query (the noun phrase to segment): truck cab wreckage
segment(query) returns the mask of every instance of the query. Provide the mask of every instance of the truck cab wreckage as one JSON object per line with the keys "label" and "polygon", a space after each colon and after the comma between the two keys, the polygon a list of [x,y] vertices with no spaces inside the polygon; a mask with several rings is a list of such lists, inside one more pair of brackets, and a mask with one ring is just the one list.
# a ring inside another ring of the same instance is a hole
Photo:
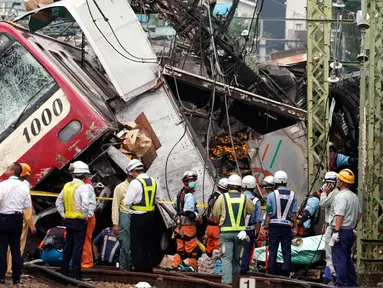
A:
{"label": "truck cab wreckage", "polygon": [[[197,187],[196,198],[202,212],[219,176],[234,172],[255,175],[259,185],[263,178],[289,164],[292,189],[297,190],[298,202],[303,202],[313,189],[307,182],[307,70],[298,63],[283,66],[267,63],[257,63],[256,69],[248,67],[248,46],[254,46],[248,38],[242,46],[227,31],[239,2],[235,0],[224,18],[211,16],[212,7],[205,3],[185,3],[178,0],[155,0],[147,3],[123,1],[65,0],[40,7],[14,20],[14,23],[0,22],[0,32],[3,69],[5,83],[2,85],[7,102],[2,113],[8,113],[8,122],[4,122],[1,140],[2,167],[15,160],[29,163],[33,170],[33,197],[39,235],[28,246],[29,256],[33,255],[40,239],[50,227],[60,224],[60,218],[54,207],[55,197],[69,177],[68,164],[78,159],[90,164],[93,185],[99,197],[96,232],[110,224],[110,201],[104,199],[111,197],[114,187],[125,178],[125,170],[131,154],[140,155],[150,175],[157,179],[163,193],[158,210],[162,217],[158,217],[158,264],[166,252],[172,249],[171,229],[174,225],[171,215],[174,210],[172,204],[180,187],[183,172],[191,169],[198,172],[200,181]],[[357,157],[359,133],[358,125],[359,87],[360,73],[344,76],[338,85],[331,86],[329,103],[334,102],[332,106],[332,123],[328,138],[342,152]],[[169,58],[157,57],[136,16],[143,8],[146,13],[158,13],[172,25],[176,33]],[[77,48],[45,35],[43,30],[59,21],[77,24],[82,33],[81,47]],[[148,139],[146,147],[140,147],[140,139]],[[18,91],[20,99],[14,97],[14,91]],[[323,167],[331,159],[323,159]],[[256,14],[262,8],[257,5]]]}

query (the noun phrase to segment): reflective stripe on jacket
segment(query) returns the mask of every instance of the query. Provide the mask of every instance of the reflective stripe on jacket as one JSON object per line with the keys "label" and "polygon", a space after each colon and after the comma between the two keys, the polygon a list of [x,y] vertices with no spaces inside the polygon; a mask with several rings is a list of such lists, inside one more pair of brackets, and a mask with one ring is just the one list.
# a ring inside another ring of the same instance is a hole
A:
{"label": "reflective stripe on jacket", "polygon": [[228,192],[228,193],[223,194],[225,205],[226,214],[225,219],[223,224],[220,228],[221,232],[229,232],[242,231],[246,229],[245,222],[245,218],[246,198],[243,194],[237,193],[232,193]]}
{"label": "reflective stripe on jacket", "polygon": [[141,211],[153,211],[155,210],[155,206],[154,201],[156,193],[157,187],[156,181],[151,177],[146,179],[140,178],[136,178],[142,185],[143,190],[142,188],[143,194],[140,203],[131,206],[130,208],[134,210]]}
{"label": "reflective stripe on jacket", "polygon": [[292,218],[291,220],[289,217],[289,212],[291,208],[295,196],[295,192],[283,189],[274,191],[276,208],[276,215],[273,217],[271,217],[270,224],[285,225],[293,226]]}
{"label": "reflective stripe on jacket", "polygon": [[69,219],[72,219],[83,218],[83,213],[77,210],[75,199],[75,192],[77,188],[78,187],[83,184],[85,184],[82,182],[70,182],[64,185],[63,192],[64,203],[65,213],[65,217]]}

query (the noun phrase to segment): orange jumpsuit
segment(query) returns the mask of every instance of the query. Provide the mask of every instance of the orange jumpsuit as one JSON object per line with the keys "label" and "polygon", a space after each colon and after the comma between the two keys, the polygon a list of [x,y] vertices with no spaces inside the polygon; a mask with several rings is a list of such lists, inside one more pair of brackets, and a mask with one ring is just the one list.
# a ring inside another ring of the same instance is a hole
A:
{"label": "orange jumpsuit", "polygon": [[88,221],[86,233],[85,240],[83,248],[82,260],[81,267],[85,269],[92,268],[94,265],[93,255],[92,248],[93,247],[92,243],[92,237],[96,224],[96,218],[93,214],[93,216],[88,218]]}
{"label": "orange jumpsuit", "polygon": [[[184,225],[178,226],[175,231],[177,239],[177,253],[174,257],[173,262],[173,268],[177,268],[179,264],[183,264],[183,260],[188,259],[189,264],[195,269],[198,269],[198,261],[197,263],[198,256],[197,252],[198,246],[197,248],[196,228],[194,222],[186,217],[187,212],[193,213],[198,211],[195,206],[194,211],[184,211],[185,201],[185,196],[188,194],[193,196],[195,205],[196,207],[195,199],[193,194],[194,190],[189,189],[191,188],[184,187],[178,195],[177,198],[177,207],[180,221],[182,217],[182,222],[187,223]],[[193,223],[190,226],[189,223]]]}
{"label": "orange jumpsuit", "polygon": [[208,224],[206,231],[206,253],[210,258],[212,255],[213,250],[219,250],[219,239],[220,231],[219,227],[215,221],[212,214],[214,204],[216,200],[221,194],[220,192],[216,191],[209,197],[208,204],[207,218]]}

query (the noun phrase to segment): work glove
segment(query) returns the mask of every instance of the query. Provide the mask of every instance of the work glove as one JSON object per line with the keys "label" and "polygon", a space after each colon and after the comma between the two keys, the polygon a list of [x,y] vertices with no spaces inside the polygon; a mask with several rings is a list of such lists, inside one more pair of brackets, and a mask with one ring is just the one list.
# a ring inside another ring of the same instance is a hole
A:
{"label": "work glove", "polygon": [[339,240],[339,232],[334,232],[331,237],[330,241],[329,242],[330,247],[333,247]]}
{"label": "work glove", "polygon": [[237,235],[238,239],[240,239],[242,241],[246,239],[247,237],[247,235],[245,231],[243,231],[239,232],[239,234]]}

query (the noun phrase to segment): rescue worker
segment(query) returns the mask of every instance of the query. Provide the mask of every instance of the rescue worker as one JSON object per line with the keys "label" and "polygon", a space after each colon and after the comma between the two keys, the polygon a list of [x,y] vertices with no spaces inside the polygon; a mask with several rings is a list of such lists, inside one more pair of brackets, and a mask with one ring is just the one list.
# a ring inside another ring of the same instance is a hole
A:
{"label": "rescue worker", "polygon": [[334,198],[331,208],[331,221],[332,235],[329,244],[332,248],[332,259],[337,278],[335,283],[340,287],[358,287],[355,269],[351,255],[354,242],[354,233],[353,231],[356,227],[361,216],[360,211],[359,200],[356,194],[351,191],[350,188],[355,182],[355,177],[353,173],[350,169],[344,169],[339,172],[336,187],[338,188],[339,192]]}
{"label": "rescue worker", "polygon": [[324,233],[325,248],[326,258],[326,264],[325,275],[323,278],[325,284],[327,284],[333,280],[334,284],[336,279],[335,276],[336,275],[332,261],[332,256],[331,247],[329,246],[329,242],[331,238],[331,227],[330,218],[331,206],[335,197],[340,191],[336,188],[337,177],[337,173],[333,172],[334,171],[330,171],[325,174],[325,179],[324,177],[325,184],[322,186],[320,200],[320,207],[325,210],[325,221],[324,226],[321,233]]}
{"label": "rescue worker", "polygon": [[[34,222],[33,211],[33,206],[29,207],[30,208],[23,209],[23,224],[21,236],[20,241],[20,252],[21,256],[23,256],[28,236],[28,230],[30,229],[32,234],[36,234],[36,230]],[[21,175],[18,179],[30,190],[30,183],[27,181],[31,174],[31,169],[29,165],[25,163],[19,163],[22,167],[22,171]],[[11,254],[10,247],[8,247],[7,260],[7,274],[10,274],[12,271],[12,259]]]}
{"label": "rescue worker", "polygon": [[[93,234],[96,224],[96,218],[94,214],[96,209],[97,202],[96,200],[96,196],[93,185],[89,178],[86,178],[84,181],[87,186],[89,190],[89,210],[87,226],[86,235],[83,250],[81,267],[85,269],[92,268],[94,266],[92,246],[92,238]],[[72,163],[75,165],[77,162]],[[82,161],[77,161],[80,162]]]}
{"label": "rescue worker", "polygon": [[[120,243],[117,238],[116,234],[113,231],[113,227],[109,227],[102,230],[102,232],[97,235],[93,242],[93,247],[95,258],[98,264],[102,265],[111,266],[115,266],[119,258],[120,248]],[[98,252],[101,251],[101,254]]]}
{"label": "rescue worker", "polygon": [[5,284],[5,279],[7,256],[7,249],[9,244],[12,257],[12,272],[13,284],[20,284],[21,268],[20,239],[22,231],[23,219],[22,213],[23,209],[31,208],[32,206],[29,190],[19,179],[22,173],[22,167],[19,163],[15,162],[8,166],[5,173],[10,178],[0,183],[0,284]]}
{"label": "rescue worker", "polygon": [[264,178],[261,184],[263,194],[267,197],[267,196],[269,193],[274,191],[275,189],[274,177],[270,175]]}
{"label": "rescue worker", "polygon": [[332,171],[339,171],[342,167],[347,166],[352,166],[356,164],[358,160],[357,158],[352,157],[344,155],[345,154],[338,153],[334,143],[330,142],[329,141],[330,161],[330,165],[329,170]]}
{"label": "rescue worker", "polygon": [[288,175],[283,171],[277,171],[274,175],[274,182],[276,186],[276,190],[270,193],[267,198],[266,219],[264,228],[268,230],[269,242],[269,252],[268,273],[276,274],[277,262],[277,254],[280,241],[281,242],[283,257],[283,262],[282,271],[284,275],[289,276],[292,271],[291,246],[292,236],[297,234],[297,202],[295,192],[288,190],[286,186],[288,181]]}
{"label": "rescue worker", "polygon": [[213,250],[219,250],[219,237],[220,231],[217,223],[214,218],[213,213],[213,208],[216,201],[218,197],[227,191],[227,184],[228,178],[221,178],[217,184],[216,189],[208,199],[207,219],[206,238],[206,253],[211,259]]}
{"label": "rescue worker", "polygon": [[158,186],[154,178],[148,176],[144,171],[144,167],[141,161],[134,159],[128,163],[127,171],[135,178],[130,183],[123,203],[130,208],[129,212],[131,215],[131,225],[130,230],[132,263],[136,272],[144,272],[153,273],[153,261],[152,263],[154,247],[154,212],[158,199],[159,192]]}
{"label": "rescue worker", "polygon": [[89,168],[87,164],[80,161],[77,161],[72,164],[73,170],[71,173],[73,178],[72,182],[66,183],[63,188],[56,201],[56,206],[58,212],[64,220],[64,225],[66,228],[66,239],[64,249],[63,261],[62,262],[61,271],[64,275],[69,276],[69,266],[71,259],[72,261],[71,277],[78,279],[82,279],[81,270],[81,262],[84,244],[86,235],[87,223],[89,212],[89,188],[85,183],[86,175],[90,174]]}
{"label": "rescue worker", "polygon": [[177,226],[175,232],[177,240],[177,254],[174,255],[173,264],[173,268],[177,268],[180,264],[182,268],[183,260],[187,259],[194,270],[198,270],[198,260],[196,230],[196,222],[199,218],[196,200],[194,194],[198,176],[196,172],[192,171],[188,171],[184,173],[182,180],[184,186],[178,194],[175,203],[175,209],[177,213],[176,220]]}
{"label": "rescue worker", "polygon": [[242,255],[242,250],[243,240],[247,239],[245,220],[246,215],[249,215],[253,213],[255,209],[253,202],[248,198],[239,192],[242,190],[242,181],[240,175],[233,174],[228,179],[228,192],[218,197],[214,205],[213,210],[214,219],[216,220],[220,228],[220,250],[223,268],[222,283],[227,284],[232,284],[232,275],[240,275],[240,262]]}
{"label": "rescue worker", "polygon": [[29,182],[29,177],[30,177],[32,172],[31,168],[28,164],[24,163],[20,163],[20,164],[22,167],[22,173],[19,179],[26,185],[29,190],[31,187],[30,183]]}
{"label": "rescue worker", "polygon": [[44,264],[55,266],[61,266],[63,257],[63,252],[65,243],[66,235],[66,227],[62,226],[57,226],[48,230],[45,237],[41,242],[39,246],[41,258]]}
{"label": "rescue worker", "polygon": [[249,270],[249,267],[255,246],[255,242],[259,234],[260,229],[260,225],[262,221],[261,209],[261,205],[258,197],[255,196],[254,190],[256,187],[256,181],[255,177],[251,175],[246,175],[242,180],[242,187],[244,191],[243,194],[251,200],[255,206],[254,212],[250,215],[246,216],[245,225],[246,223],[246,233],[249,238],[249,241],[244,241],[244,248],[243,255],[241,263],[241,273],[244,274]]}
{"label": "rescue worker", "polygon": [[113,232],[117,236],[120,246],[119,261],[119,268],[124,271],[131,271],[130,233],[130,229],[131,217],[129,213],[128,207],[124,204],[124,200],[129,186],[129,182],[133,179],[131,175],[127,175],[126,180],[117,185],[114,190],[112,206],[112,212]]}
{"label": "rescue worker", "polygon": [[321,189],[318,189],[311,194],[306,200],[302,206],[304,207],[300,212],[298,223],[298,229],[297,234],[302,237],[306,237],[313,236],[315,233],[314,229],[319,219]]}

